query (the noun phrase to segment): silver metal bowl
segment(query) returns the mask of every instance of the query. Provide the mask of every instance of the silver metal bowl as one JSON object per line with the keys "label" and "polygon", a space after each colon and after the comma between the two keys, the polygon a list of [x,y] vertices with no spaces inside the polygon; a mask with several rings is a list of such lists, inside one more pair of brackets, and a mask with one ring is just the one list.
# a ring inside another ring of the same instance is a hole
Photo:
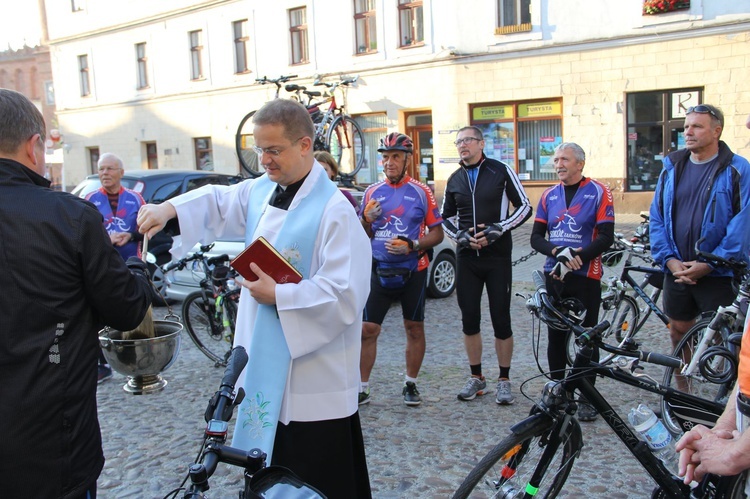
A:
{"label": "silver metal bowl", "polygon": [[127,392],[133,394],[145,394],[157,392],[164,388],[168,382],[159,375],[172,365],[176,359],[180,348],[180,333],[183,328],[182,324],[172,321],[154,320],[155,338],[127,340],[122,339],[123,332],[108,327],[103,329],[99,332],[99,341],[105,357],[113,370],[128,377],[128,381],[122,388]]}

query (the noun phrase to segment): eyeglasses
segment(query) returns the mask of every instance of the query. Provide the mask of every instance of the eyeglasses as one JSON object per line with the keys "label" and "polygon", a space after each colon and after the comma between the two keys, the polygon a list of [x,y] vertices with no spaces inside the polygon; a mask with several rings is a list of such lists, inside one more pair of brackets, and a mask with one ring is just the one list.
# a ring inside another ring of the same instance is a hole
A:
{"label": "eyeglasses", "polygon": [[99,167],[98,170],[100,172],[109,172],[119,170],[122,168],[111,166],[106,166],[104,167]]}
{"label": "eyeglasses", "polygon": [[[252,146],[252,150],[257,154],[259,158],[264,154],[268,155],[272,157],[277,157],[287,149],[288,147],[280,148],[261,148],[256,146]],[[289,147],[292,147],[304,137],[304,136],[293,141]]]}
{"label": "eyeglasses", "polygon": [[694,112],[701,114],[709,114],[721,122],[721,119],[711,108],[706,105],[699,105],[697,106],[692,106],[687,109],[686,116]]}
{"label": "eyeglasses", "polygon": [[463,144],[470,145],[472,141],[476,141],[478,142],[482,140],[484,140],[474,137],[466,137],[461,139],[457,139],[454,143],[457,147]]}

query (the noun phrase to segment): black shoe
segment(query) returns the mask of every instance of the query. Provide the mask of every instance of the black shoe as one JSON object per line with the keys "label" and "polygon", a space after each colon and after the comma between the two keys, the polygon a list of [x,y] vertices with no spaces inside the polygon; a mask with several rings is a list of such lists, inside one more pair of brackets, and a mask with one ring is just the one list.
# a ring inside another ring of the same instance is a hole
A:
{"label": "black shoe", "polygon": [[421,405],[422,400],[416,385],[414,382],[407,381],[404,387],[402,392],[404,397],[404,404],[411,406]]}
{"label": "black shoe", "polygon": [[596,420],[598,415],[597,411],[589,403],[578,400],[577,419],[582,422],[592,422]]}

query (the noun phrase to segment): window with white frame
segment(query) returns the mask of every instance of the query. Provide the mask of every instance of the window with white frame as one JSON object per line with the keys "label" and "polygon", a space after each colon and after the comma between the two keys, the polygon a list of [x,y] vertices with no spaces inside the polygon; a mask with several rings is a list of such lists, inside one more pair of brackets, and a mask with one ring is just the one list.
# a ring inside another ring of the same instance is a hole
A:
{"label": "window with white frame", "polygon": [[190,56],[191,58],[191,79],[194,80],[203,79],[202,58],[203,49],[202,36],[202,30],[189,31]]}
{"label": "window with white frame", "polygon": [[398,8],[399,14],[399,32],[400,36],[399,43],[399,47],[409,47],[424,44],[424,38],[423,9],[422,0],[399,0]]}
{"label": "window with white frame", "polygon": [[309,62],[308,47],[308,37],[306,19],[306,7],[302,7],[289,10],[290,33],[291,39],[291,64],[301,64]]}
{"label": "window with white frame", "polygon": [[234,51],[235,73],[244,73],[249,71],[248,64],[248,56],[247,58],[249,36],[248,33],[248,23],[247,18],[243,20],[235,21],[232,24],[234,43]]}
{"label": "window with white frame", "polygon": [[80,94],[83,97],[90,95],[90,77],[88,59],[88,55],[78,55],[79,78]]}
{"label": "window with white frame", "polygon": [[137,89],[149,88],[149,80],[147,62],[148,62],[146,50],[146,42],[135,44],[137,68]]}
{"label": "window with white frame", "polygon": [[372,53],[377,51],[376,20],[375,0],[354,0],[354,18],[356,38],[356,54]]}
{"label": "window with white frame", "polygon": [[496,34],[501,34],[525,31],[531,31],[531,0],[497,0],[497,23]]}

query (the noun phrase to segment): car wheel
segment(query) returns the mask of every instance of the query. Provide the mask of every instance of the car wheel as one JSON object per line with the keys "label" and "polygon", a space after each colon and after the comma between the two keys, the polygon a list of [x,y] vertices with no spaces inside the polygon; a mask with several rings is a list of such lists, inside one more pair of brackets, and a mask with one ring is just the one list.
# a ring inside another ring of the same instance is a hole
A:
{"label": "car wheel", "polygon": [[451,295],[455,289],[456,271],[456,262],[455,257],[449,252],[445,251],[438,254],[432,266],[428,281],[427,291],[429,296],[435,298],[445,298]]}

